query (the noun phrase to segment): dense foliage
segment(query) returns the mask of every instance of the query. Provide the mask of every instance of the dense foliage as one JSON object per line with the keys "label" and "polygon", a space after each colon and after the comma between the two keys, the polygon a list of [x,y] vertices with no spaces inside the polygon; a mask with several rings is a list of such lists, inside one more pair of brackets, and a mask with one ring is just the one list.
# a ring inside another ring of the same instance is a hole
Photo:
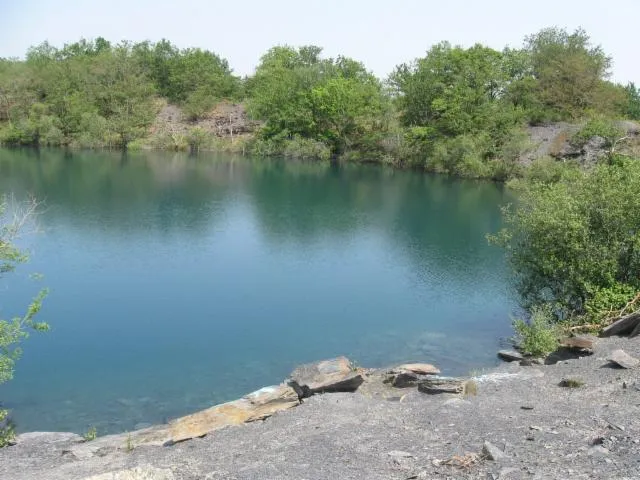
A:
{"label": "dense foliage", "polygon": [[196,49],[179,50],[168,42],[131,44],[127,42],[113,45],[101,38],[91,42],[85,40],[57,49],[45,42],[28,50],[25,61],[0,60],[0,122],[5,121],[0,136],[2,143],[13,145],[71,145],[83,147],[116,147],[125,148],[134,140],[145,136],[157,113],[157,95],[164,95],[170,100],[184,105],[194,119],[220,99],[235,95],[239,87],[239,80],[233,76],[226,62],[213,53]]}
{"label": "dense foliage", "polygon": [[526,148],[526,141],[520,133],[523,125],[562,120],[578,121],[595,116],[630,116],[634,110],[636,90],[632,84],[626,88],[607,82],[611,61],[600,48],[592,46],[586,33],[580,29],[572,34],[556,28],[544,30],[527,38],[522,50],[506,49],[501,52],[477,44],[469,48],[455,47],[446,42],[433,46],[424,58],[417,59],[413,64],[399,66],[390,78],[408,146],[407,161],[430,170],[466,176],[490,177],[501,179],[513,176],[518,167],[518,154]]}
{"label": "dense foliage", "polygon": [[531,182],[522,187],[517,209],[505,209],[506,228],[495,239],[507,248],[509,258],[517,276],[518,288],[526,305],[533,308],[551,303],[558,318],[564,319],[588,314],[591,321],[599,321],[598,316],[624,307],[640,290],[640,199],[636,193],[640,188],[640,164],[637,160],[619,159],[611,165],[603,164],[588,172],[572,170],[555,183]]}
{"label": "dense foliage", "polygon": [[[255,154],[324,159],[332,157],[391,163],[462,176],[506,179],[521,174],[521,153],[530,146],[523,126],[558,121],[582,123],[590,119],[640,118],[640,94],[633,82],[625,87],[608,81],[612,59],[599,47],[592,44],[586,32],[550,28],[526,37],[522,49],[495,50],[479,44],[465,48],[442,41],[412,63],[398,66],[385,82],[378,79],[359,62],[346,57],[324,58],[320,46],[276,46],[263,55],[254,75],[243,79],[234,75],[227,60],[210,51],[194,48],[180,49],[168,41],[112,44],[105,39],[83,40],[58,49],[45,42],[28,50],[25,60],[0,59],[0,143],[11,145],[57,145],[87,148],[145,146],[153,148],[228,149]],[[255,123],[243,132],[254,132],[229,143],[213,114],[223,101],[242,103]],[[170,104],[168,125],[156,123],[165,104]],[[186,118],[176,125],[172,117],[177,110]]]}
{"label": "dense foliage", "polygon": [[[34,299],[28,307],[24,315],[10,319],[0,319],[0,385],[12,378],[15,361],[19,358],[21,352],[19,345],[28,335],[28,330],[45,331],[49,328],[46,323],[38,322],[34,319],[40,310],[46,291],[42,290]],[[6,274],[13,271],[17,265],[26,261],[27,257],[23,251],[16,247],[14,241],[35,212],[36,203],[31,203],[22,208],[13,206],[13,211],[8,212],[8,203],[3,197],[0,201],[0,279]],[[0,408],[0,447],[4,447],[12,441],[14,434],[12,425],[7,419],[7,411]]]}
{"label": "dense foliage", "polygon": [[263,56],[254,77],[248,80],[249,108],[253,116],[266,122],[261,135],[267,141],[284,143],[295,138],[311,139],[327,145],[332,153],[339,154],[351,150],[366,150],[372,146],[372,138],[386,131],[385,111],[388,107],[388,100],[384,95],[381,82],[360,63],[344,57],[321,59],[321,47],[307,46],[297,49],[286,47],[275,47]]}

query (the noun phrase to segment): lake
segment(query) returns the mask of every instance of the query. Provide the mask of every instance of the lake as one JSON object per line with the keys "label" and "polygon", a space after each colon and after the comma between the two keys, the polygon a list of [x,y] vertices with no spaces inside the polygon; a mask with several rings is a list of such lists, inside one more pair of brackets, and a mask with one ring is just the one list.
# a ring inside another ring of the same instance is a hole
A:
{"label": "lake", "polygon": [[[82,432],[95,425],[99,434],[124,431],[167,420],[238,397],[260,387],[282,381],[296,365],[344,354],[362,366],[383,367],[397,362],[424,361],[438,365],[445,374],[463,374],[497,364],[495,353],[508,335],[516,302],[501,249],[489,246],[484,235],[501,228],[499,206],[511,199],[499,184],[464,181],[381,167],[241,158],[229,156],[162,153],[70,153],[59,150],[0,150],[0,192],[13,192],[18,199],[31,193],[44,202],[37,235],[26,236],[21,243],[31,251],[31,262],[0,280],[0,319],[21,314],[28,301],[43,285],[51,289],[39,318],[52,326],[50,333],[33,335],[27,340],[13,380],[0,387],[0,399],[11,410],[19,431],[54,430]],[[37,282],[29,276],[35,271],[45,276]]]}

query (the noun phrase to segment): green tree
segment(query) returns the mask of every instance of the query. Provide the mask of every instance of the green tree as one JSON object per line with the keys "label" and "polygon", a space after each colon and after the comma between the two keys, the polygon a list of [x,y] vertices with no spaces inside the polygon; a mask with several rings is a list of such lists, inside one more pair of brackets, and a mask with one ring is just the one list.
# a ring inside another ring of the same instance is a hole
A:
{"label": "green tree", "polygon": [[264,55],[254,77],[249,80],[247,86],[250,113],[256,118],[266,122],[261,134],[270,139],[292,139],[297,137],[322,142],[328,145],[334,154],[340,154],[356,146],[369,148],[364,145],[374,129],[384,130],[383,114],[388,103],[380,83],[361,63],[345,57],[322,59],[320,55],[322,50],[314,45],[297,48],[285,47],[274,47]]}
{"label": "green tree", "polygon": [[592,46],[589,35],[581,28],[571,33],[559,28],[548,28],[526,38],[525,49],[531,57],[531,74],[536,81],[534,87],[535,94],[547,113],[548,119],[573,119],[581,117],[588,110],[600,110],[608,108],[608,103],[602,99],[608,95],[608,78],[612,61],[600,46]]}
{"label": "green tree", "polygon": [[115,136],[115,144],[125,150],[130,142],[145,135],[156,114],[153,85],[130,54],[130,45],[125,43],[115,47],[112,54],[96,57],[102,61],[96,63],[94,73],[98,88],[96,94],[96,104],[98,108],[98,113],[107,120],[108,128]]}
{"label": "green tree", "polygon": [[400,65],[391,77],[391,81],[397,91],[403,124],[407,126],[423,126],[430,127],[435,135],[450,136],[471,133],[498,127],[504,114],[508,117],[508,123],[513,123],[512,118],[513,113],[510,105],[501,101],[509,80],[503,55],[499,52],[481,45],[476,45],[468,49],[453,47],[446,41],[431,48],[426,57],[419,59],[412,65]]}
{"label": "green tree", "polygon": [[626,116],[631,119],[636,120],[640,120],[640,89],[633,83],[629,83],[625,88],[626,99],[627,99],[625,111]]}
{"label": "green tree", "polygon": [[[42,302],[46,294],[46,290],[42,290],[34,299],[27,309],[24,315],[8,320],[0,319],[0,384],[10,380],[13,376],[15,362],[21,355],[20,343],[27,337],[29,331],[46,331],[50,327],[45,323],[34,320],[41,309]],[[0,202],[0,278],[13,270],[20,264],[27,260],[27,255],[14,244],[15,240],[36,212],[37,204],[33,202],[26,204],[24,208],[11,211],[7,211],[10,206],[4,197]],[[14,435],[13,427],[7,419],[8,411],[0,409],[0,447],[4,447],[12,442]]]}
{"label": "green tree", "polygon": [[400,65],[390,77],[390,83],[395,92],[397,105],[401,113],[401,122],[407,129],[407,141],[414,154],[421,159],[426,167],[432,170],[468,176],[486,176],[488,172],[487,160],[499,154],[502,146],[511,136],[512,131],[522,120],[522,109],[513,103],[506,94],[512,78],[522,75],[524,61],[521,56],[509,53],[504,53],[479,45],[466,49],[443,42],[430,49],[425,57],[418,59],[411,65]]}

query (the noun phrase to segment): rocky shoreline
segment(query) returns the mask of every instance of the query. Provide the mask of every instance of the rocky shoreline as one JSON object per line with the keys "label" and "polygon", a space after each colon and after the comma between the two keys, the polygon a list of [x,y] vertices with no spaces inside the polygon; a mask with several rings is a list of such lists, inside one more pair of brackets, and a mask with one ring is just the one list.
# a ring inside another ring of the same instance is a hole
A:
{"label": "rocky shoreline", "polygon": [[640,340],[621,338],[602,338],[592,342],[589,349],[567,347],[553,359],[554,365],[541,365],[515,358],[486,373],[468,378],[444,378],[436,367],[426,364],[407,364],[380,370],[357,369],[344,357],[298,367],[281,385],[263,388],[244,397],[161,425],[88,441],[71,433],[29,433],[18,436],[17,444],[0,450],[0,479],[90,480],[301,479],[394,479],[463,478],[518,479],[594,478],[628,479],[640,477],[640,385],[635,357],[640,356]]}

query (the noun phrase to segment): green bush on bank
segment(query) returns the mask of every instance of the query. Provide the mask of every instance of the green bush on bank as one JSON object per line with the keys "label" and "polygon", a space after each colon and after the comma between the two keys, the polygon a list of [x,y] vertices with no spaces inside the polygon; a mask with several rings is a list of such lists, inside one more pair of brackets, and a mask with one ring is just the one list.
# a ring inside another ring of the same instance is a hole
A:
{"label": "green bush on bank", "polygon": [[514,321],[513,326],[516,333],[515,341],[522,353],[536,357],[543,357],[555,351],[558,347],[560,330],[555,323],[555,319],[552,312],[552,308],[548,305],[533,307],[531,317],[528,321],[519,319]]}
{"label": "green bush on bank", "polygon": [[619,301],[632,291],[640,291],[640,195],[640,163],[636,160],[622,159],[615,165],[599,165],[590,171],[579,171],[561,176],[556,183],[534,181],[521,185],[517,208],[504,208],[505,229],[491,239],[505,248],[515,275],[516,285],[526,307],[534,307],[553,302],[557,307],[557,318],[562,319],[583,315],[587,312],[598,310],[603,302],[599,300],[605,294],[610,299],[614,291]]}

